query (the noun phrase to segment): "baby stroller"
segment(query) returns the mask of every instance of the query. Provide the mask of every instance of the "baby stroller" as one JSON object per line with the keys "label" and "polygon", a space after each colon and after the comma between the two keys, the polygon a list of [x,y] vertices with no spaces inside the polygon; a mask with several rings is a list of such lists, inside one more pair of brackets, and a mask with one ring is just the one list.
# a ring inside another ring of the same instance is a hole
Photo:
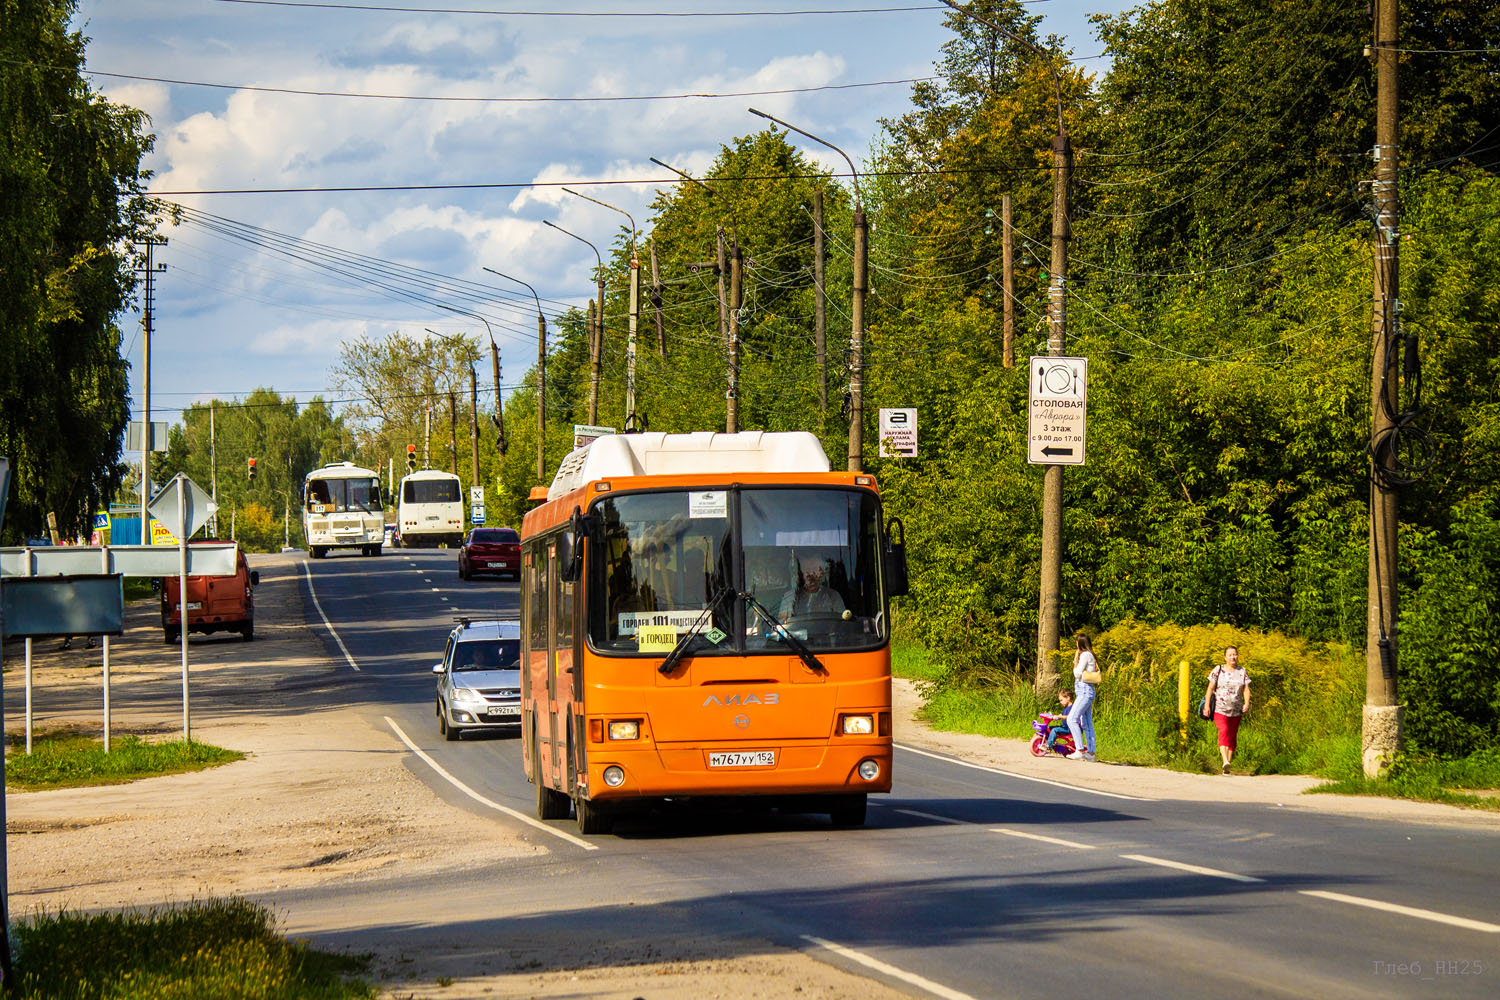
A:
{"label": "baby stroller", "polygon": [[1037,757],[1045,757],[1054,754],[1065,757],[1074,752],[1075,746],[1072,734],[1065,727],[1059,735],[1050,749],[1047,745],[1048,732],[1051,726],[1064,724],[1065,715],[1042,712],[1032,724],[1035,734],[1031,742],[1031,753]]}

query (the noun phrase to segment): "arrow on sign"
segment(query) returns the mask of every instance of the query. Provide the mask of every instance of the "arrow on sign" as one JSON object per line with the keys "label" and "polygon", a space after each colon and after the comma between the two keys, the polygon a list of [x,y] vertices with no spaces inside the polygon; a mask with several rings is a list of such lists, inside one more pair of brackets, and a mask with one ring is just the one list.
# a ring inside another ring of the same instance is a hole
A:
{"label": "arrow on sign", "polygon": [[1073,448],[1055,448],[1051,446],[1046,446],[1041,449],[1041,453],[1046,456],[1063,455],[1071,456],[1074,452]]}

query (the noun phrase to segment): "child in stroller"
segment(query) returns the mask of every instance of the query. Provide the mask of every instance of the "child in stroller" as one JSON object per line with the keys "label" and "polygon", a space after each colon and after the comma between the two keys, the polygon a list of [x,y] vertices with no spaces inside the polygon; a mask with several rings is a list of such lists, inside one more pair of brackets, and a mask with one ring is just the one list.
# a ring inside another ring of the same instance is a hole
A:
{"label": "child in stroller", "polygon": [[1072,690],[1063,687],[1058,694],[1062,709],[1060,713],[1042,712],[1033,723],[1034,736],[1031,742],[1031,751],[1034,756],[1044,757],[1054,753],[1065,757],[1074,751],[1074,741],[1066,723],[1066,717],[1073,700]]}

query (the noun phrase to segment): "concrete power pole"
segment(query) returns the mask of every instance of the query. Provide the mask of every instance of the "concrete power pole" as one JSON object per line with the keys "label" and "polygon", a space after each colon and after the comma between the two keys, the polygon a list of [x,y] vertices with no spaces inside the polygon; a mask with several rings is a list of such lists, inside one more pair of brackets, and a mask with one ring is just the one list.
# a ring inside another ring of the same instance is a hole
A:
{"label": "concrete power pole", "polygon": [[658,344],[659,356],[664,359],[667,355],[664,328],[662,287],[653,237],[648,246],[650,259],[651,277],[650,300],[653,308]]}
{"label": "concrete power pole", "polygon": [[477,376],[472,362],[470,368],[471,398],[470,426],[471,446],[471,487],[481,486],[479,471],[479,431],[477,397]]}
{"label": "concrete power pole", "polygon": [[538,336],[539,340],[537,372],[536,421],[537,445],[536,468],[537,482],[543,485],[546,481],[545,456],[544,452],[545,438],[545,372],[546,350],[546,325],[538,302]]}
{"label": "concrete power pole", "polygon": [[457,475],[456,422],[456,391],[453,387],[449,391],[450,413],[450,471],[453,475]]}
{"label": "concrete power pole", "polygon": [[868,229],[866,216],[862,204],[856,203],[854,226],[853,294],[851,312],[850,409],[848,456],[848,471],[862,472],[863,424],[863,364],[864,342],[864,308],[867,285]]}
{"label": "concrete power pole", "polygon": [[496,398],[494,420],[497,430],[497,451],[502,458],[509,448],[504,429],[503,402],[500,355],[499,348],[491,338],[494,389]]}
{"label": "concrete power pole", "polygon": [[629,308],[626,359],[627,368],[626,377],[626,412],[625,419],[628,425],[635,421],[637,334],[639,315],[640,285],[640,263],[633,246],[630,262]]}
{"label": "concrete power pole", "polygon": [[1398,494],[1394,480],[1397,465],[1395,422],[1400,406],[1398,391],[1401,327],[1399,287],[1398,108],[1398,0],[1377,0],[1375,7],[1375,54],[1377,74],[1377,106],[1374,196],[1375,209],[1372,343],[1371,463],[1366,669],[1366,699],[1362,715],[1362,768],[1369,778],[1385,774],[1402,743],[1403,708],[1397,701],[1397,570]]}
{"label": "concrete power pole", "polygon": [[730,282],[728,312],[728,323],[729,333],[726,402],[726,429],[728,433],[737,433],[739,429],[739,395],[738,390],[740,362],[740,314],[743,286],[743,254],[736,238],[730,254]]}
{"label": "concrete power pole", "polygon": [[1003,351],[1003,365],[1007,368],[1014,368],[1014,269],[1013,218],[1011,196],[1007,194],[1002,197],[1002,219],[1003,237],[1002,241]]}
{"label": "concrete power pole", "polygon": [[820,417],[820,429],[826,416],[827,402],[826,294],[825,277],[824,207],[822,190],[814,191],[813,211],[814,223],[815,344],[817,358]]}
{"label": "concrete power pole", "polygon": [[153,260],[154,247],[167,245],[167,240],[149,237],[137,245],[144,245],[146,254],[144,271],[143,334],[143,358],[142,381],[143,406],[141,436],[142,451],[139,508],[140,544],[151,544],[147,507],[150,485],[149,470],[152,439],[150,381],[151,367],[151,335],[153,331],[153,281],[155,274],[165,270],[165,265],[154,265]]}
{"label": "concrete power pole", "polygon": [[[1053,655],[1059,646],[1060,628],[1063,498],[1063,468],[1059,465],[1047,465],[1044,472],[1043,491],[1043,512],[1036,690],[1050,695],[1058,681],[1058,667]],[[1051,252],[1051,275],[1048,312],[1049,322],[1048,355],[1055,357],[1064,355],[1066,324],[1067,241],[1069,237],[1068,200],[1072,155],[1070,143],[1059,115],[1059,131],[1053,142],[1054,199]]]}

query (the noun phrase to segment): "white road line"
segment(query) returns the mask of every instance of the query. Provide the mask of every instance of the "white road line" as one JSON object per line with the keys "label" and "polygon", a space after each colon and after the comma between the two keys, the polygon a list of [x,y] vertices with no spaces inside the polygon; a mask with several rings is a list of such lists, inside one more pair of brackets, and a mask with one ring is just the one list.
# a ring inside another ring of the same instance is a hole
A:
{"label": "white road line", "polygon": [[906,971],[860,952],[814,936],[802,935],[802,939],[849,960],[916,987],[946,1000],[976,1000],[969,995],[942,985],[917,974]]}
{"label": "white road line", "polygon": [[307,579],[309,589],[314,605],[326,627],[335,640],[337,645],[351,668],[356,671],[360,669],[324,611],[316,594],[308,563],[304,561],[303,566]]}
{"label": "white road line", "polygon": [[1084,793],[1131,801],[1156,801],[1152,798],[1104,791],[1053,780],[1035,777],[1001,769],[977,764],[955,758],[933,753],[903,744],[894,744],[899,749],[937,760],[1022,780],[1031,781]]}
{"label": "white road line", "polygon": [[597,846],[564,831],[557,829],[523,813],[498,803],[479,794],[454,776],[413,743],[394,720],[386,715],[385,720],[397,735],[411,751],[431,767],[437,774],[473,800],[533,827],[587,850],[598,850]]}
{"label": "white road line", "polygon": [[1142,863],[1184,871],[1196,874],[1248,883],[1262,883],[1264,879],[1158,858],[1150,856],[1133,854],[1121,854],[1122,858]]}
{"label": "white road line", "polygon": [[929,813],[914,810],[897,808],[892,811],[911,816],[953,825],[967,825],[964,821]]}
{"label": "white road line", "polygon": [[1298,890],[1304,895],[1375,909],[1486,933],[1500,933],[1500,925],[1419,908],[1412,907],[1361,897],[1326,891],[1310,890]]}
{"label": "white road line", "polygon": [[1085,844],[1048,836],[1005,828],[992,828],[991,832],[1077,849],[1093,849],[1094,845]]}

